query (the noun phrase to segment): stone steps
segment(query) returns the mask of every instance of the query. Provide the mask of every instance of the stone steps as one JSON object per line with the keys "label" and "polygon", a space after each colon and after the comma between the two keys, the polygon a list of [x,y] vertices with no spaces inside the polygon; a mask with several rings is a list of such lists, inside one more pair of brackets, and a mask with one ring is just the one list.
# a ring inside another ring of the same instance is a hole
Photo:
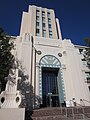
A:
{"label": "stone steps", "polygon": [[87,107],[72,107],[68,108],[64,107],[60,108],[61,107],[53,107],[45,108],[41,109],[33,110],[33,114],[31,115],[31,119],[29,114],[28,119],[25,120],[74,120],[72,119],[77,120],[90,120],[90,106]]}
{"label": "stone steps", "polygon": [[33,111],[32,117],[38,117],[36,116],[40,117],[45,116],[49,116],[60,115],[61,113],[61,109],[59,108],[44,108],[46,109],[41,109]]}
{"label": "stone steps", "polygon": [[67,120],[66,117],[62,116],[63,115],[59,115],[55,116],[49,116],[37,117],[38,118],[34,117],[33,118],[32,120]]}

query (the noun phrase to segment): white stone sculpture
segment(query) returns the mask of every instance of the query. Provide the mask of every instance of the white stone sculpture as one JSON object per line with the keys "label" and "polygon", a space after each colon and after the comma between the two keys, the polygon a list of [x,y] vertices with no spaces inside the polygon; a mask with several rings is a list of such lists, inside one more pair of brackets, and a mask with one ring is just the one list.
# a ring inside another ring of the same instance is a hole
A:
{"label": "white stone sculpture", "polygon": [[20,78],[18,76],[18,70],[16,62],[16,60],[13,65],[13,67],[14,68],[10,69],[9,74],[7,78],[8,81],[7,82],[5,91],[2,91],[1,95],[0,96],[0,107],[3,108],[18,108],[19,104],[20,106],[21,100],[21,96],[19,91],[17,91],[17,83]]}

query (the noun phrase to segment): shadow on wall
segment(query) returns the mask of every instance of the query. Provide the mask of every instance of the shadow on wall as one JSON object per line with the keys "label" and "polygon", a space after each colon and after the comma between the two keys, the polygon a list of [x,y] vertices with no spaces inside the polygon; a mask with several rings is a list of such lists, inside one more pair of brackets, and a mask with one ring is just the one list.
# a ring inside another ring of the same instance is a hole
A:
{"label": "shadow on wall", "polygon": [[26,111],[27,110],[32,111],[33,109],[33,101],[34,97],[33,92],[33,88],[31,84],[30,86],[30,82],[28,80],[28,75],[24,75],[24,72],[21,70],[19,70],[19,75],[21,78],[22,79],[18,81],[18,85],[17,89],[20,90],[22,98],[22,103],[21,101],[20,107],[24,107]]}
{"label": "shadow on wall", "polygon": [[24,74],[23,70],[19,70],[19,77],[21,77],[21,78],[18,82],[18,84],[17,89],[21,92],[21,96],[22,98],[21,103],[19,107],[24,108],[25,108],[25,120],[29,120],[27,119],[32,120],[31,116],[33,113],[33,101],[34,97],[33,93],[33,89],[32,84],[31,86],[28,80],[28,75],[24,75]]}
{"label": "shadow on wall", "polygon": [[20,92],[21,92],[22,100],[20,106],[21,107],[25,108],[26,110],[33,111],[31,110],[36,109],[40,108],[41,101],[40,96],[35,95],[34,93],[33,86],[29,83],[28,79],[28,75],[24,75],[24,72],[20,70],[19,73],[20,78],[21,76],[21,80],[18,81],[18,87],[17,87]]}
{"label": "shadow on wall", "polygon": [[41,101],[40,96],[35,95],[33,86],[31,85],[28,79],[30,77],[27,75],[25,75],[25,69],[23,67],[21,62],[17,60],[18,66],[19,71],[18,76],[22,78],[18,81],[17,89],[21,92],[21,94],[22,100],[20,106],[21,107],[25,108],[26,111],[29,111],[27,110],[32,111],[33,109],[37,109],[40,108]]}

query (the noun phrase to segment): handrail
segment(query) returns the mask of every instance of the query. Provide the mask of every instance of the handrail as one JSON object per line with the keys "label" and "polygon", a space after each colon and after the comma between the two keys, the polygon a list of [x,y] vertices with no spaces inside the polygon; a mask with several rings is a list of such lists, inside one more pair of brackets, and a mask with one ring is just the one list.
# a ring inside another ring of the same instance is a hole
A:
{"label": "handrail", "polygon": [[[75,115],[73,110],[74,110],[75,107],[77,107],[77,104],[78,105],[82,107],[83,114],[81,115],[83,115],[83,119],[85,119],[84,106],[76,102],[75,101],[76,105],[76,106],[72,106],[74,107],[72,110],[73,119],[74,119],[74,115]],[[74,101],[73,100],[69,100],[72,101],[74,104]],[[79,108],[77,108],[77,109],[78,109]]]}
{"label": "handrail", "polygon": [[84,106],[76,102],[76,104],[82,107]]}
{"label": "handrail", "polygon": [[[76,102],[75,101],[77,107],[77,105],[78,105],[82,107],[84,106],[80,104]],[[74,101],[73,100],[69,100],[72,101],[74,104]],[[73,107],[75,107],[74,105]]]}
{"label": "handrail", "polygon": [[83,99],[82,100],[87,102],[90,103],[90,101]]}

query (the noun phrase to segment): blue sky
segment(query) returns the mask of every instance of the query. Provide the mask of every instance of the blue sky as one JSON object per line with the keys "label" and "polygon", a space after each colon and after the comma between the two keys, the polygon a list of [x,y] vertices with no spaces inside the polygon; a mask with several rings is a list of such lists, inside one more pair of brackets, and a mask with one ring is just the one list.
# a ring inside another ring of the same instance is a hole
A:
{"label": "blue sky", "polygon": [[60,21],[61,28],[63,39],[66,38],[71,39],[74,44],[78,44],[83,45],[83,39],[87,37],[90,38],[90,0],[0,0],[0,27],[1,25],[4,29],[4,31],[10,35],[15,35],[15,36],[19,35],[21,20],[22,16],[22,12],[24,11],[28,11],[28,6],[31,4],[48,8],[51,8],[55,10],[56,16]]}

